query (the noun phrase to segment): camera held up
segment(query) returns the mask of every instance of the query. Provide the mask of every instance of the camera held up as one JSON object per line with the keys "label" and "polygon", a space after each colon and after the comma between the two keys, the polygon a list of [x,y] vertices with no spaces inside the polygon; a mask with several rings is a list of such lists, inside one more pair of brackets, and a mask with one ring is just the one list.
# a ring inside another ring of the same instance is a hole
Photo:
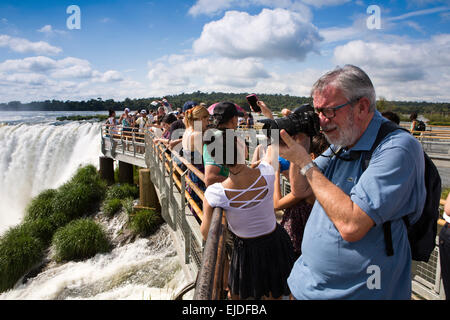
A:
{"label": "camera held up", "polygon": [[262,129],[270,140],[271,130],[280,130],[284,129],[290,136],[294,135],[298,133],[303,133],[310,137],[317,136],[320,132],[320,128],[319,117],[315,112],[313,107],[309,104],[303,104],[295,109],[291,114],[285,117],[278,119],[265,119],[258,121],[264,124]]}

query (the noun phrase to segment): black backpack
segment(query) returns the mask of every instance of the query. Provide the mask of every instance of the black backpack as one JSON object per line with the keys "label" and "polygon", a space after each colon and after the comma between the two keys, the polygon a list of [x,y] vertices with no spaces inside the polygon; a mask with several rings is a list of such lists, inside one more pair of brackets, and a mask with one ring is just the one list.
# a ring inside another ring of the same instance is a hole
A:
{"label": "black backpack", "polygon": [[426,130],[426,126],[424,122],[420,120],[419,119],[416,127],[416,131],[424,131]]}
{"label": "black backpack", "polygon": [[[424,207],[421,215],[417,222],[410,226],[407,214],[403,218],[408,230],[408,236],[413,260],[428,262],[429,258],[435,247],[435,241],[437,233],[437,222],[439,218],[439,208],[441,192],[441,179],[438,170],[428,155],[424,151],[425,165],[425,177],[424,181],[426,190],[426,197]],[[390,121],[382,123],[374,143],[370,151],[363,153],[363,171],[367,168],[374,150],[385,137],[390,133],[399,129],[409,132],[407,129],[402,128],[394,123]],[[394,254],[393,250],[391,230],[391,222],[387,220],[383,225],[386,247],[387,256],[391,256]]]}

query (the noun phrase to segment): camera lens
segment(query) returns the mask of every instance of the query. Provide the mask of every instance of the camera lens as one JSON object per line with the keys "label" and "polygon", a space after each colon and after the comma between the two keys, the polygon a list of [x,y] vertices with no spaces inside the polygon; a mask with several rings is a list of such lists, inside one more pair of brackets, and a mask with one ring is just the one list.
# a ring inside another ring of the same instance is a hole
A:
{"label": "camera lens", "polygon": [[285,117],[278,119],[273,120],[271,119],[265,119],[258,121],[264,123],[263,127],[264,131],[268,138],[270,138],[270,130],[276,129],[280,130],[284,129],[290,135],[294,135],[298,133],[303,133],[311,137],[319,134],[320,128],[319,119],[312,106],[308,104],[304,104],[295,109],[291,114]]}

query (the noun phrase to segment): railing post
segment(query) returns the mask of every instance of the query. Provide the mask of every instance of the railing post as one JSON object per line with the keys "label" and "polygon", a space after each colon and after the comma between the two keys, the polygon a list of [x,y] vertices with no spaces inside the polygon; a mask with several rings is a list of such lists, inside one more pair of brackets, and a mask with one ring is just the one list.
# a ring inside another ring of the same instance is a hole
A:
{"label": "railing post", "polygon": [[[160,169],[161,173],[160,178],[160,190],[164,189],[163,188],[163,183],[165,176],[165,164],[164,151],[158,150],[158,151],[160,154],[158,154],[158,158],[160,159]],[[161,158],[160,156],[161,155]]]}
{"label": "railing post", "polygon": [[119,162],[119,182],[121,183],[125,183],[132,184],[134,183],[133,170],[133,165],[126,162],[120,161]]}
{"label": "railing post", "polygon": [[104,180],[106,180],[109,185],[115,184],[114,183],[114,161],[113,159],[108,157],[103,156],[99,158],[99,169],[100,177]]}
{"label": "railing post", "polygon": [[[173,161],[170,161],[169,164],[170,171],[169,172],[169,183],[170,181],[169,190],[168,200],[169,206],[173,207],[172,206],[173,200],[174,199],[173,194],[174,190],[173,189],[174,181],[173,177],[174,171]],[[176,207],[173,211],[173,228],[175,232],[177,229],[177,209]]]}
{"label": "railing post", "polygon": [[150,169],[139,169],[139,184],[140,200],[139,202],[141,206],[154,208],[157,210],[161,209],[156,192],[155,188],[150,178]]}
{"label": "railing post", "polygon": [[102,154],[105,154],[106,152],[105,139],[104,135],[103,124],[100,131],[101,139],[101,150]]}
{"label": "railing post", "polygon": [[191,231],[187,222],[185,211],[186,207],[186,201],[185,197],[186,185],[185,175],[187,174],[188,170],[187,170],[181,174],[181,201],[182,207],[181,205],[182,211],[181,209],[182,225],[182,229],[185,236],[185,263],[188,264],[190,263],[191,243]]}
{"label": "railing post", "polygon": [[125,150],[126,146],[124,149],[124,144],[123,133],[124,135],[123,130],[123,129],[122,127],[121,134],[121,140],[122,150],[122,154],[126,153],[125,152]]}
{"label": "railing post", "polygon": [[135,158],[136,154],[136,145],[134,128],[132,132],[132,137],[133,151],[133,155]]}

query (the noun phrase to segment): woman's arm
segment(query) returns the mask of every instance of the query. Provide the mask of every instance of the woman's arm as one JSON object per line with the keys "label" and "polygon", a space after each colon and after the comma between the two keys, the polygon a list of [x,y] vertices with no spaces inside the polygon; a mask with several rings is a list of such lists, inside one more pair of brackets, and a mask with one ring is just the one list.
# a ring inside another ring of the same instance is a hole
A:
{"label": "woman's arm", "polygon": [[301,200],[296,198],[290,193],[283,197],[282,195],[281,188],[281,179],[280,172],[278,169],[275,175],[274,196],[274,209],[276,210],[280,210],[291,207],[292,206]]}
{"label": "woman's arm", "polygon": [[171,150],[180,143],[182,142],[182,138],[174,140],[171,140],[169,143],[169,149]]}
{"label": "woman's arm", "polygon": [[446,202],[444,209],[444,212],[448,215],[450,216],[450,193],[447,197]]}
{"label": "woman's arm", "polygon": [[269,145],[267,148],[265,153],[261,161],[264,161],[271,165],[275,169],[273,170],[277,171],[279,166],[278,160],[278,158],[279,157],[275,158],[275,154],[273,148],[274,147],[273,145]]}
{"label": "woman's arm", "polygon": [[211,222],[212,217],[213,209],[205,198],[203,201],[203,215],[202,222],[200,228],[200,230],[204,240],[208,239],[207,238]]}
{"label": "woman's arm", "polygon": [[271,111],[263,101],[259,100],[258,102],[257,100],[257,104],[260,108],[263,115],[270,119],[272,119],[274,118],[272,113]]}
{"label": "woman's arm", "polygon": [[222,182],[226,179],[228,179],[224,176],[220,175],[221,168],[215,165],[205,165],[205,180],[204,182],[206,187],[218,182]]}

